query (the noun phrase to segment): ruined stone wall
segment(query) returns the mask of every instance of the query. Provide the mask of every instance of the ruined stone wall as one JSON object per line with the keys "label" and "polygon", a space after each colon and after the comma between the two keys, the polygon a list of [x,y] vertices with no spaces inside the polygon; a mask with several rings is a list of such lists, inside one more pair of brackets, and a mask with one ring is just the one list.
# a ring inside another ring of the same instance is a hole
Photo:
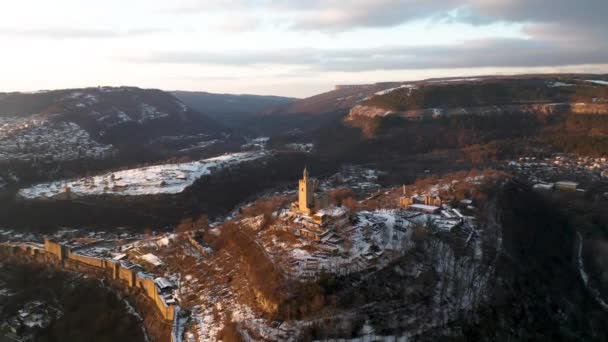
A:
{"label": "ruined stone wall", "polygon": [[67,256],[67,260],[68,259],[80,262],[94,267],[101,268],[105,268],[104,265],[104,260],[102,259],[86,256],[76,254],[69,251]]}
{"label": "ruined stone wall", "polygon": [[44,249],[40,249],[33,246],[25,245],[0,244],[0,254],[4,259],[17,258],[27,261],[58,264],[67,269],[82,271],[87,273],[122,281],[130,288],[140,288],[150,300],[152,300],[163,318],[168,321],[173,321],[175,318],[175,306],[165,304],[159,294],[153,279],[149,277],[141,276],[131,269],[127,269],[121,266],[120,263],[109,260],[75,254],[68,248],[58,243],[49,240],[45,240]]}
{"label": "ruined stone wall", "polygon": [[158,293],[156,286],[153,279],[145,277],[146,278],[138,277],[137,280],[138,286],[142,288],[148,297],[152,299],[164,318],[167,320],[173,320],[175,313],[175,306],[169,306],[164,303],[162,299]]}
{"label": "ruined stone wall", "polygon": [[109,274],[105,272],[105,270],[101,268],[80,262],[76,260],[66,259],[62,262],[58,264],[65,269],[74,271],[92,276],[101,278],[108,277]]}
{"label": "ruined stone wall", "polygon": [[44,248],[45,246],[45,251],[54,255],[60,260],[63,260],[65,255],[64,253],[65,249],[64,250],[65,247],[58,243],[47,239],[45,239]]}
{"label": "ruined stone wall", "polygon": [[126,282],[129,287],[134,287],[136,282],[136,276],[134,271],[130,269],[127,269],[118,264],[118,277],[114,279],[117,279]]}
{"label": "ruined stone wall", "polygon": [[0,256],[2,256],[2,259],[8,259],[14,257],[21,257],[28,258],[36,255],[31,251],[31,249],[26,246],[13,245],[5,244],[0,244]]}

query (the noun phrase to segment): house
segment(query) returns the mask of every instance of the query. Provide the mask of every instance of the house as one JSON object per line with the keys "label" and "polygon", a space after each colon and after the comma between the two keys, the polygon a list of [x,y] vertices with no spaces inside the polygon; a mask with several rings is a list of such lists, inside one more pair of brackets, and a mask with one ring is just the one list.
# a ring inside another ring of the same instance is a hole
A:
{"label": "house", "polygon": [[322,225],[326,224],[327,222],[328,215],[322,213],[318,213],[313,216],[313,221],[315,224]]}
{"label": "house", "polygon": [[435,195],[436,196],[426,195],[425,198],[424,204],[430,206],[441,206],[442,204],[442,200],[439,196]]}
{"label": "house", "polygon": [[174,288],[175,286],[174,284],[167,279],[163,277],[157,277],[154,281],[157,286],[159,290],[164,291],[170,290]]}
{"label": "house", "polygon": [[399,206],[402,207],[407,207],[410,205],[414,204],[414,201],[412,197],[405,196],[401,196],[399,199]]}
{"label": "house", "polygon": [[324,238],[328,233],[329,235],[329,231],[319,231],[311,230],[304,228],[299,229],[300,236],[308,238],[314,240],[320,240]]}
{"label": "house", "polygon": [[555,183],[555,187],[559,190],[566,191],[576,191],[577,187],[578,187],[579,183],[570,181],[562,181]]}
{"label": "house", "polygon": [[408,206],[408,209],[414,211],[420,212],[428,214],[435,214],[439,212],[440,208],[436,206],[433,206],[421,204],[413,204]]}

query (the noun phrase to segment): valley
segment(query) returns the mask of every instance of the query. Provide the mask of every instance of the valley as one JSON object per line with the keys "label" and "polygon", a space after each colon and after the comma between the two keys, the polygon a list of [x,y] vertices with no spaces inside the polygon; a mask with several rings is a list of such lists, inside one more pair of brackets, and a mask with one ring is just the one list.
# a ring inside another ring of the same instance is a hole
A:
{"label": "valley", "polygon": [[[218,341],[405,340],[409,341],[602,340],[608,315],[604,304],[608,299],[606,242],[608,238],[608,117],[606,75],[548,75],[492,76],[337,86],[334,90],[305,99],[176,92],[124,87],[103,87],[34,93],[0,94],[0,243],[3,269],[11,269],[0,280],[0,297],[4,324],[0,332],[26,340],[55,334],[55,329],[76,319],[66,313],[72,303],[62,296],[37,298],[35,285],[19,294],[13,284],[25,273],[38,272],[77,298],[80,288],[119,300],[88,308],[94,317],[106,309],[125,319],[109,340]],[[56,339],[86,336],[84,327]],[[99,329],[117,321],[101,314]]]}

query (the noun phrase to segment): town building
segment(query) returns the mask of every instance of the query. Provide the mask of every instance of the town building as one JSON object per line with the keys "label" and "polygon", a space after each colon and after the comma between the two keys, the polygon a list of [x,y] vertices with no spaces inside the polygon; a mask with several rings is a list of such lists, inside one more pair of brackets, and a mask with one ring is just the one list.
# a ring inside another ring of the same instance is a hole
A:
{"label": "town building", "polygon": [[405,208],[409,206],[410,205],[414,204],[414,199],[411,197],[405,196],[401,196],[399,199],[399,206],[403,208]]}
{"label": "town building", "polygon": [[406,196],[404,192],[404,195],[399,197],[399,206],[403,208],[407,208],[413,204],[420,204],[428,206],[434,206],[439,207],[443,204],[443,200],[439,196],[435,195],[434,196],[430,195],[420,196]]}
{"label": "town building", "polygon": [[322,213],[318,213],[313,216],[313,222],[318,225],[325,225],[327,222],[328,215]]}
{"label": "town building", "polygon": [[425,198],[424,204],[428,206],[436,206],[438,207],[442,205],[442,200],[439,196],[435,195],[436,196],[427,195]]}
{"label": "town building", "polygon": [[561,181],[556,183],[555,182],[555,186],[558,190],[567,191],[576,191],[579,184],[577,182],[565,181]]}
{"label": "town building", "polygon": [[421,204],[413,204],[408,206],[408,209],[414,211],[420,212],[428,214],[435,214],[439,212],[440,208],[436,206],[433,206]]}

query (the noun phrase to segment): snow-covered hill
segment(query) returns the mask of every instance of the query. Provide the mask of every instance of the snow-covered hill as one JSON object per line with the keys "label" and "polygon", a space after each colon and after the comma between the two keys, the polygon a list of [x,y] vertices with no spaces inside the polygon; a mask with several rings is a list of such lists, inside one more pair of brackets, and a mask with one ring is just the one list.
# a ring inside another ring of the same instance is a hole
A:
{"label": "snow-covered hill", "polygon": [[[182,137],[185,145],[198,144],[201,140],[211,140],[225,131],[221,126],[197,111],[191,109],[169,93],[158,90],[127,87],[100,87],[94,88],[49,91],[33,93],[0,93],[0,161],[69,161],[83,159],[102,159],[114,155],[124,147],[143,146],[154,143],[158,150],[158,137]],[[183,147],[173,139],[171,147],[178,150]]]}

